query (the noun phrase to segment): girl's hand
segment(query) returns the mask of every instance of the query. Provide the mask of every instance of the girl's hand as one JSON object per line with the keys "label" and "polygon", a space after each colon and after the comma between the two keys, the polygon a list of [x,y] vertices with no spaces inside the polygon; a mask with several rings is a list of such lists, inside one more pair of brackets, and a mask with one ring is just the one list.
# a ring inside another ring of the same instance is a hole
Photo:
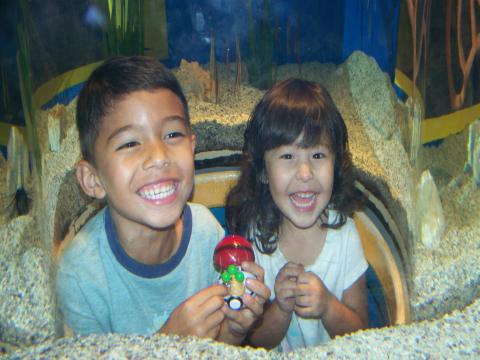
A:
{"label": "girl's hand", "polygon": [[295,313],[299,316],[305,318],[310,318],[321,319],[326,312],[330,301],[332,299],[332,295],[325,286],[322,280],[318,276],[311,272],[304,272],[297,277],[297,286],[295,292]]}
{"label": "girl's hand", "polygon": [[300,275],[300,274],[304,273],[304,268],[302,265],[291,262],[288,262],[282,267],[276,277],[275,284],[275,289],[276,301],[279,307],[283,312],[290,313],[295,310],[295,301],[297,281]]}
{"label": "girl's hand", "polygon": [[174,309],[166,323],[160,328],[160,333],[173,334],[184,336],[192,335],[200,337],[216,338],[219,332],[221,324],[224,319],[224,314],[222,310],[224,306],[224,298],[227,294],[225,287],[217,284],[204,289],[193,295]]}

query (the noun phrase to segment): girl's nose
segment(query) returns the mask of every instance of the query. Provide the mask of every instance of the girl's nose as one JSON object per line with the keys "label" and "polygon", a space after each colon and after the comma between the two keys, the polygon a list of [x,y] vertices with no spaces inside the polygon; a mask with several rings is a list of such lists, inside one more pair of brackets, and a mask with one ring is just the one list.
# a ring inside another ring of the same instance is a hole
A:
{"label": "girl's nose", "polygon": [[149,145],[147,149],[147,152],[143,167],[146,170],[152,167],[161,168],[168,166],[170,163],[170,161],[166,147],[162,142],[156,142]]}
{"label": "girl's nose", "polygon": [[298,165],[297,174],[297,178],[302,181],[309,181],[313,176],[312,170],[311,166],[308,161],[303,161]]}

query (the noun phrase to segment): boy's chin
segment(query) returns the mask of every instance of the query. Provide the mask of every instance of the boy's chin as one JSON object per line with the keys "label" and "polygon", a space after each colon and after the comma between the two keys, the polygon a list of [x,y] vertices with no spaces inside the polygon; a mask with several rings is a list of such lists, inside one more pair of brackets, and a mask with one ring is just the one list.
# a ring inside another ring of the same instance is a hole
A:
{"label": "boy's chin", "polygon": [[160,215],[156,214],[150,217],[148,215],[145,219],[149,227],[153,229],[160,230],[166,230],[176,225],[181,218],[183,212],[183,208],[181,209],[172,209],[165,213]]}

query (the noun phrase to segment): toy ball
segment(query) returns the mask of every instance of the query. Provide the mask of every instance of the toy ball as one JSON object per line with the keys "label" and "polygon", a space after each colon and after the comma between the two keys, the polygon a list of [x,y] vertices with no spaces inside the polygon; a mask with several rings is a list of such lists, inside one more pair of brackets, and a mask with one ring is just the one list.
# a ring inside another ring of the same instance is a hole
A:
{"label": "toy ball", "polygon": [[228,235],[218,243],[214,251],[213,258],[213,262],[216,269],[220,272],[227,269],[230,265],[241,266],[242,261],[254,261],[254,252],[251,243],[243,237],[239,235]]}

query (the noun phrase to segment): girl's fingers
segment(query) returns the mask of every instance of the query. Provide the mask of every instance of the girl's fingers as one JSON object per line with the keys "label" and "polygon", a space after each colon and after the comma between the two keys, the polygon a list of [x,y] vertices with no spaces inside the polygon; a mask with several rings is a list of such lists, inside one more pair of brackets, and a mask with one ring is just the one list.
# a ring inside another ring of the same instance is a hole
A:
{"label": "girl's fingers", "polygon": [[318,276],[313,273],[309,271],[310,272],[304,272],[298,275],[298,278],[297,283],[300,284],[307,284],[312,282],[313,281],[321,281],[321,280]]}
{"label": "girl's fingers", "polygon": [[293,288],[285,288],[279,289],[279,290],[276,295],[277,295],[277,298],[284,299],[290,298],[294,298],[296,296],[295,289],[295,288],[291,287]]}
{"label": "girl's fingers", "polygon": [[283,277],[291,278],[292,277],[296,278],[300,276],[304,271],[304,267],[301,265],[293,263],[288,263],[281,269],[281,273]]}
{"label": "girl's fingers", "polygon": [[296,296],[295,299],[295,305],[301,307],[305,307],[310,305],[311,297],[309,296]]}

